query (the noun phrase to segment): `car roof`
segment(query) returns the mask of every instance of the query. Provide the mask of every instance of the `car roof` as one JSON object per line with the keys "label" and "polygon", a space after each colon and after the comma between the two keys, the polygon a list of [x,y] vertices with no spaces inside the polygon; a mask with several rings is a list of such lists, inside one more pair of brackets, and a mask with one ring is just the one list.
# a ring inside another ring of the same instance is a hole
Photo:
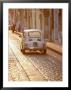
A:
{"label": "car roof", "polygon": [[39,29],[25,29],[24,32],[35,31],[42,31]]}

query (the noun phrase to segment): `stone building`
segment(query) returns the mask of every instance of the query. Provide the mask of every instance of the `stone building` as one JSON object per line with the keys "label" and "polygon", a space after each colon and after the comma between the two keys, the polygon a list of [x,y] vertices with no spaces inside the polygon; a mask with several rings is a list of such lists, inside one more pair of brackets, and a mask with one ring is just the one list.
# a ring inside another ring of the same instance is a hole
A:
{"label": "stone building", "polygon": [[24,29],[32,29],[33,28],[42,30],[44,34],[44,38],[49,41],[52,42],[62,45],[62,10],[60,9],[9,9],[9,25],[11,23],[15,23],[16,25],[16,31],[21,32],[23,32]]}

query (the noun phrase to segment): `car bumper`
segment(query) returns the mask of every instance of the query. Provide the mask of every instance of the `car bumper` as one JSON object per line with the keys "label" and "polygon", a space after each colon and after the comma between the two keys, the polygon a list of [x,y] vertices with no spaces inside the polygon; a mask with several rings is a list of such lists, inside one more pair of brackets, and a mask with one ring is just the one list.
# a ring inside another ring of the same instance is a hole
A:
{"label": "car bumper", "polygon": [[33,47],[27,47],[23,49],[28,50],[45,50],[47,48],[43,48]]}

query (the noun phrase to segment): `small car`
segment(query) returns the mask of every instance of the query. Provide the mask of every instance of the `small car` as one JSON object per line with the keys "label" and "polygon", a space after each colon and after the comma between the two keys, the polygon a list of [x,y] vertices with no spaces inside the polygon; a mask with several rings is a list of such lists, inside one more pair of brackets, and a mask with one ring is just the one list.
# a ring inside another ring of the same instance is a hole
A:
{"label": "small car", "polygon": [[20,47],[22,52],[25,53],[25,50],[33,51],[37,51],[38,50],[44,53],[46,53],[46,48],[44,39],[44,35],[42,31],[43,30],[33,29],[27,29],[29,30],[24,30],[23,34],[22,35],[21,46]]}

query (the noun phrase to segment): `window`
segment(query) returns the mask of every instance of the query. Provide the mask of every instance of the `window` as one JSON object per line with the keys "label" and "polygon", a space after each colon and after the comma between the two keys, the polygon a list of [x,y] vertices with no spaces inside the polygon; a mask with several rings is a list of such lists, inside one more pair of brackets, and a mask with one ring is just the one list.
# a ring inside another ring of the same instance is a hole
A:
{"label": "window", "polygon": [[40,36],[40,32],[36,31],[31,31],[30,33],[29,31],[29,36],[32,38],[39,38]]}

